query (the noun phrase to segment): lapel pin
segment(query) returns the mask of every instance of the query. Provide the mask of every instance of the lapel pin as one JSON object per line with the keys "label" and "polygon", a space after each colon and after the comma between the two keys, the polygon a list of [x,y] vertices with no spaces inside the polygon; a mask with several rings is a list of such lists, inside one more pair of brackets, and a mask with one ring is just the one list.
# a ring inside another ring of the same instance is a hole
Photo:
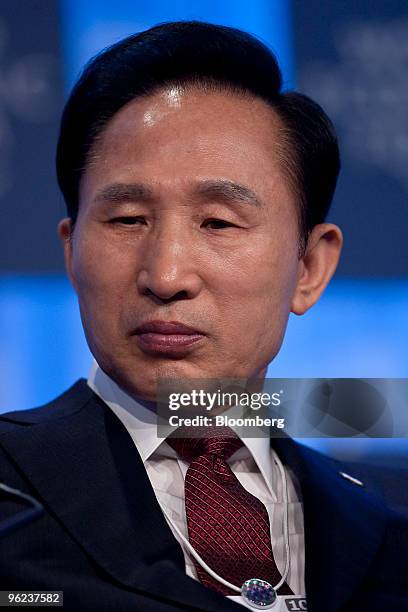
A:
{"label": "lapel pin", "polygon": [[348,480],[353,483],[359,486],[364,486],[364,483],[356,478],[344,472],[340,471],[339,470],[339,474],[345,479]]}

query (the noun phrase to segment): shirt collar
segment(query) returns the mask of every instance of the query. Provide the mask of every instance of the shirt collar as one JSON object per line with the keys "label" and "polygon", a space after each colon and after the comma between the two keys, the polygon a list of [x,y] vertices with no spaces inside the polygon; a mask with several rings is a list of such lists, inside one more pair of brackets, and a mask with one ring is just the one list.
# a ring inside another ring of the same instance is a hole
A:
{"label": "shirt collar", "polygon": [[132,438],[144,463],[153,454],[164,441],[164,439],[157,436],[157,421],[155,413],[154,413],[132,397],[123,390],[99,367],[98,363],[94,359],[89,375],[87,383],[90,388],[108,405],[125,426]]}
{"label": "shirt collar", "polygon": [[[159,438],[157,434],[157,422],[156,415],[124,391],[99,367],[98,363],[94,359],[89,375],[87,384],[112,410],[125,426],[132,438],[135,444],[143,462],[147,461],[156,451],[168,456],[176,456],[175,451],[167,444],[163,438]],[[258,467],[273,497],[276,497],[273,487],[274,467],[269,438],[265,437],[251,438],[240,436],[245,447],[240,449],[233,455],[235,459],[243,458],[250,453]],[[239,436],[239,430],[234,428],[236,432]]]}

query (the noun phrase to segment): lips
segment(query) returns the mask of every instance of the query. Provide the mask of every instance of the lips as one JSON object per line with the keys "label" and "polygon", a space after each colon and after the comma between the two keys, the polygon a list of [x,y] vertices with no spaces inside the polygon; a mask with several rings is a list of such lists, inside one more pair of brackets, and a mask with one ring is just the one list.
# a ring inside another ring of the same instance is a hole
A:
{"label": "lips", "polygon": [[151,353],[159,353],[177,356],[182,356],[192,349],[190,348],[204,338],[204,334],[198,330],[177,321],[160,321],[156,320],[141,324],[136,330],[136,337],[140,348],[145,351]]}
{"label": "lips", "polygon": [[171,321],[151,321],[145,323],[141,325],[137,328],[136,333],[145,333],[170,334],[177,334],[190,335],[200,333],[199,331],[190,327],[179,322]]}

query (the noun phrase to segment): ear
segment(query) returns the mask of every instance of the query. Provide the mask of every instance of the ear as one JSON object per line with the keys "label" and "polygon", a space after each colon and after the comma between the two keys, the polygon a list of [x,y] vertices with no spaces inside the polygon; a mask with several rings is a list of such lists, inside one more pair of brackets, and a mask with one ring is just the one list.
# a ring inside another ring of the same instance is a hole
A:
{"label": "ear", "polygon": [[74,225],[72,219],[68,216],[60,221],[57,228],[58,234],[63,244],[65,265],[68,277],[76,292],[77,290],[75,278],[73,271],[72,258],[73,260],[73,233]]}
{"label": "ear", "polygon": [[299,263],[299,272],[297,285],[293,297],[291,307],[291,311],[298,315],[302,315],[312,306],[316,303],[332,277],[336,269],[338,263],[343,242],[343,237],[340,228],[333,224],[326,223],[316,225],[310,234],[305,253]]}

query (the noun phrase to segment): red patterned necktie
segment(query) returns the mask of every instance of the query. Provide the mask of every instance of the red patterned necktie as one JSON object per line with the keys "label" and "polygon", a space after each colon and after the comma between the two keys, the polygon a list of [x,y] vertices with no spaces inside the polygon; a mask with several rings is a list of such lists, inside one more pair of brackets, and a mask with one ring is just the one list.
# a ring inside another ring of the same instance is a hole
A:
{"label": "red patterned necktie", "polygon": [[[281,575],[274,560],[271,546],[269,517],[265,505],[242,486],[227,463],[227,459],[244,444],[230,428],[217,426],[212,428],[195,428],[193,433],[187,428],[178,428],[175,433],[166,440],[182,459],[190,463],[185,477],[185,500],[189,542],[209,567],[221,577],[238,587],[250,578],[259,578],[267,581],[274,586],[280,581]],[[193,559],[199,580],[206,586],[226,595],[238,594],[211,576]],[[277,590],[280,595],[292,594],[290,587],[285,583]]]}

